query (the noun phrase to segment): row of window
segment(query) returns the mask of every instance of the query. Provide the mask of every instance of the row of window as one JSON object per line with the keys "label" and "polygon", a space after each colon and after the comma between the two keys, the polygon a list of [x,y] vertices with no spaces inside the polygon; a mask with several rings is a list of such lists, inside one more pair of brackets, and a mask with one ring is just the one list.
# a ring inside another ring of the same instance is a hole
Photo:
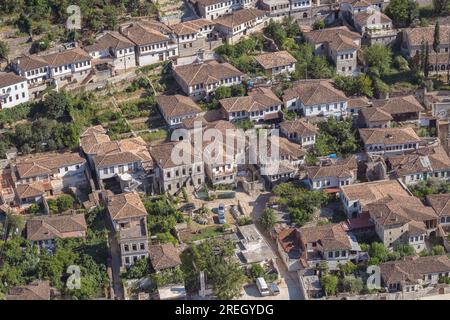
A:
{"label": "row of window", "polygon": [[[433,176],[437,178],[442,177],[442,178],[450,176],[450,172],[446,171],[444,172],[442,172],[426,173],[423,174],[423,179],[425,179],[425,180],[429,177],[433,177]],[[421,180],[422,175],[421,174],[418,174],[414,175],[410,175],[410,180]]]}
{"label": "row of window", "polygon": [[345,257],[343,258],[347,257],[347,251],[343,250],[344,251],[332,251],[328,252],[328,258],[334,258]]}
{"label": "row of window", "polygon": [[134,48],[130,47],[132,48],[128,48],[119,50],[119,54],[123,54],[121,53],[126,54],[128,51],[128,53],[132,53],[134,52]]}
{"label": "row of window", "polygon": [[383,150],[390,151],[400,150],[407,149],[411,149],[416,148],[416,144],[406,144],[402,145],[397,145],[385,147],[383,146],[376,146],[378,145],[373,146],[369,146],[368,149],[370,151],[379,151]]}
{"label": "row of window", "polygon": [[47,67],[43,67],[43,68],[32,70],[25,73],[27,77],[28,76],[31,76],[44,73],[47,72]]}
{"label": "row of window", "polygon": [[[6,87],[2,88],[2,94],[4,94],[11,91],[12,86],[10,87]],[[18,90],[18,85],[16,85],[18,84],[14,85],[14,90]],[[20,88],[24,88],[24,83],[21,83],[20,86]]]}
{"label": "row of window", "polygon": [[[135,163],[131,163],[127,164],[128,171],[134,171],[138,170],[139,166],[138,162],[133,162]],[[104,168],[103,170],[103,174],[107,175],[108,174],[112,174],[116,173],[115,167],[111,167],[109,168]],[[124,173],[125,171],[125,165],[119,165],[118,168],[118,173]]]}
{"label": "row of window", "polygon": [[264,112],[271,112],[278,111],[280,108],[280,106],[271,106],[268,110],[253,111],[249,113],[248,113],[245,111],[243,111],[231,112],[231,116],[234,118],[235,117],[244,117],[249,115],[252,117],[259,116],[263,116],[264,114]]}
{"label": "row of window", "polygon": [[[131,245],[131,250],[133,251],[137,251],[138,249],[138,244],[135,243]],[[124,244],[124,250],[125,252],[129,252],[130,250],[130,245],[128,244]],[[139,250],[145,250],[145,243],[140,243],[139,246]]]}
{"label": "row of window", "polygon": [[151,45],[145,46],[140,47],[140,51],[143,52],[152,50],[157,49],[167,48],[167,42],[163,42],[165,43],[159,43]]}
{"label": "row of window", "polygon": [[[167,171],[166,176],[169,180],[170,179],[172,175],[171,172],[172,171]],[[175,170],[175,177],[179,177],[180,175],[180,170]],[[183,168],[181,171],[182,176],[185,176],[186,174],[186,168]],[[201,166],[197,166],[197,171],[199,174],[202,170],[201,171]],[[189,171],[189,175],[192,174],[192,168],[189,168],[188,173]]]}
{"label": "row of window", "polygon": [[[179,182],[174,186],[176,186],[176,190],[179,190],[181,188],[181,184]],[[172,184],[167,184],[167,190],[171,191],[172,189]],[[199,185],[203,184],[202,183],[202,179],[200,178],[198,178],[197,183]],[[193,186],[193,183],[191,179],[189,181],[189,185],[192,186]]]}
{"label": "row of window", "polygon": [[[133,256],[132,258],[134,264],[139,258],[142,259],[147,257],[144,255],[140,255],[142,256]],[[130,264],[130,257],[125,257],[125,264],[128,265]]]}
{"label": "row of window", "polygon": [[[13,97],[11,96],[7,97],[9,98],[4,98],[3,101],[4,104],[8,103],[6,102],[11,102],[13,101]],[[16,94],[15,96],[15,100],[19,100],[20,98],[19,94]],[[24,96],[26,96],[24,92],[22,92],[21,97],[24,98],[26,97]]]}

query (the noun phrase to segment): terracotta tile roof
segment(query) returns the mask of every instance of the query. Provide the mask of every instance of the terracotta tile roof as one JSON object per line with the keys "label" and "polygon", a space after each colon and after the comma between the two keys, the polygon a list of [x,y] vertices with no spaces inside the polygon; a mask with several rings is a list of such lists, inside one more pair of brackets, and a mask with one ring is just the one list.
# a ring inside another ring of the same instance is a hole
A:
{"label": "terracotta tile roof", "polygon": [[390,195],[367,205],[367,209],[369,212],[372,219],[382,226],[388,226],[401,224],[405,224],[412,221],[421,222],[428,220],[432,220],[437,218],[437,216],[433,209],[429,207],[425,207],[422,202],[418,198],[411,196]]}
{"label": "terracotta tile roof", "polygon": [[268,53],[256,56],[256,61],[266,70],[268,70],[277,67],[286,66],[297,62],[297,61],[289,52],[285,51],[280,51],[276,52]]}
{"label": "terracotta tile roof", "polygon": [[283,121],[280,126],[281,131],[287,133],[297,133],[297,135],[301,137],[305,136],[309,136],[318,134],[318,128],[304,120],[304,119],[299,118],[294,120]]}
{"label": "terracotta tile roof", "polygon": [[438,216],[450,216],[450,194],[437,194],[433,195],[427,195],[426,198],[427,203],[432,207]]}
{"label": "terracotta tile roof", "polygon": [[50,292],[51,292],[50,282],[46,280],[38,280],[28,285],[13,287],[6,296],[6,300],[50,300],[51,296]]}
{"label": "terracotta tile roof", "polygon": [[108,197],[107,204],[106,204],[109,215],[112,221],[119,220],[135,217],[143,217],[147,216],[147,212],[140,198],[139,194],[135,193],[122,193],[124,194],[119,194]]}
{"label": "terracotta tile roof", "polygon": [[418,142],[421,140],[420,138],[413,129],[414,128],[406,127],[404,128],[371,128],[359,129],[360,136],[364,143],[365,144],[383,144],[387,145],[400,144],[414,142]]}
{"label": "terracotta tile roof", "polygon": [[141,24],[140,23],[136,23],[122,29],[123,36],[125,36],[137,45],[142,45],[162,42],[169,41],[169,37],[165,35],[158,30]]}
{"label": "terracotta tile roof", "polygon": [[278,232],[277,237],[279,242],[286,253],[289,253],[294,250],[300,250],[300,246],[299,235],[298,230],[295,228],[287,228]]}
{"label": "terracotta tile roof", "polygon": [[75,49],[66,50],[61,52],[49,54],[41,57],[47,62],[50,67],[57,67],[65,65],[92,60],[92,57],[85,51],[80,48],[73,48]]}
{"label": "terracotta tile roof", "polygon": [[361,110],[361,115],[364,120],[366,123],[375,122],[387,122],[393,120],[393,118],[389,113],[385,111],[381,108],[373,107],[369,107]]}
{"label": "terracotta tile roof", "polygon": [[[279,137],[278,139],[273,141],[278,142],[278,150],[280,158],[282,156],[287,157],[293,160],[297,160],[306,155],[307,152],[298,144],[294,143],[283,137]],[[271,149],[272,143],[271,145],[272,140],[268,140],[267,147],[268,145],[268,151],[267,153],[269,157],[271,154]]]}
{"label": "terracotta tile roof", "polygon": [[385,262],[380,264],[381,276],[386,286],[392,283],[401,283],[412,284],[419,283],[425,275],[434,274],[446,273],[450,272],[450,261],[448,257],[444,255],[440,256],[427,256],[421,257],[419,256],[405,257],[401,260]]}
{"label": "terracotta tile roof", "polygon": [[192,114],[195,113],[197,114],[202,112],[201,108],[199,107],[197,103],[192,100],[192,98],[186,96],[175,94],[177,95],[164,95],[156,96],[156,100],[160,109],[161,109],[164,115],[168,117],[174,117]]}
{"label": "terracotta tile roof", "polygon": [[193,20],[182,22],[171,27],[174,33],[178,36],[192,34],[196,33],[200,31],[200,28],[202,28],[206,26],[215,25],[213,24],[215,23],[210,20],[206,19],[197,19]]}
{"label": "terracotta tile roof", "polygon": [[234,77],[240,77],[244,74],[228,63],[219,63],[215,60],[211,60],[203,63],[197,64],[191,64],[179,66],[174,66],[174,73],[190,86],[198,84],[211,84],[216,83],[221,81],[219,80]]}
{"label": "terracotta tile roof", "polygon": [[85,152],[93,155],[93,161],[97,168],[100,168],[115,165],[130,163],[137,161],[141,161],[144,170],[150,169],[152,166],[152,160],[147,148],[147,144],[141,137],[137,137],[119,140],[120,141],[109,141],[109,137],[103,134],[92,133],[91,135],[87,134],[81,138],[81,146]]}
{"label": "terracotta tile roof", "polygon": [[351,177],[356,178],[357,162],[355,156],[350,157],[345,159],[341,159],[341,160],[335,163],[330,165],[316,166],[310,166],[306,168],[307,176],[311,179],[316,179],[324,177],[339,177],[337,178]]}
{"label": "terracotta tile roof", "polygon": [[27,81],[27,79],[23,77],[17,75],[11,72],[3,72],[1,73],[0,74],[0,88],[1,88],[13,85],[19,83]]}
{"label": "terracotta tile roof", "polygon": [[61,168],[78,164],[82,165],[87,161],[77,153],[67,152],[65,153],[49,153],[27,157],[18,158],[16,161],[16,168],[19,178],[25,178],[34,177],[40,175],[47,174],[56,173],[59,168]]}
{"label": "terracotta tile roof", "polygon": [[231,29],[242,24],[249,22],[257,18],[257,17],[261,17],[266,16],[266,11],[261,10],[253,8],[246,9],[242,9],[235,11],[231,14],[225,15],[215,20],[216,24],[224,26]]}
{"label": "terracotta tile roof", "polygon": [[[375,21],[375,23],[391,23],[392,21],[390,18],[383,13],[379,11],[376,12],[378,13],[368,12],[362,12],[355,14],[354,14],[353,18],[357,24],[358,23],[361,26],[365,26],[374,24],[374,22],[372,21]],[[372,20],[369,21],[370,17],[376,20]]]}
{"label": "terracotta tile roof", "polygon": [[318,44],[325,43],[335,52],[354,50],[358,49],[359,47],[354,41],[362,39],[358,33],[350,31],[347,27],[343,26],[344,27],[324,28],[326,29],[314,30],[303,34],[306,40],[317,45]]}
{"label": "terracotta tile roof", "polygon": [[327,103],[331,103],[344,102],[348,100],[345,94],[341,91],[335,88],[330,81],[325,80],[321,81],[313,80],[315,81],[309,81],[301,82],[295,85],[291,88],[284,91],[283,97],[283,101],[287,101],[292,99],[297,98],[305,105],[314,105]]}
{"label": "terracotta tile roof", "polygon": [[45,192],[45,188],[43,184],[38,182],[33,182],[35,183],[17,185],[15,189],[16,189],[17,196],[21,199],[39,197],[39,196],[43,196]]}
{"label": "terracotta tile roof", "polygon": [[89,128],[84,131],[80,136],[80,146],[86,154],[96,153],[97,150],[100,145],[111,141],[108,135],[106,134],[107,130],[102,127],[101,125],[97,125]]}
{"label": "terracotta tile roof", "polygon": [[27,239],[31,241],[36,241],[53,239],[58,238],[66,238],[83,237],[86,235],[87,227],[84,214],[72,214],[70,215],[56,215],[35,217],[27,221],[26,226]]}
{"label": "terracotta tile roof", "polygon": [[353,109],[358,109],[366,107],[369,107],[371,104],[367,98],[363,97],[358,97],[356,98],[349,98],[348,102],[347,103],[348,109],[355,108]]}
{"label": "terracotta tile roof", "polygon": [[162,168],[171,168],[183,165],[183,163],[174,163],[172,158],[172,151],[176,146],[180,152],[180,157],[184,157],[180,150],[188,150],[190,158],[192,163],[197,163],[202,162],[201,155],[198,154],[191,143],[185,140],[178,142],[169,142],[149,147],[150,153],[155,163]]}
{"label": "terracotta tile roof", "polygon": [[396,173],[399,176],[411,174],[446,170],[450,171],[450,159],[442,146],[440,146],[433,148],[422,148],[410,154],[399,156],[389,157],[388,161],[391,167]]}
{"label": "terracotta tile roof", "polygon": [[239,111],[243,111],[247,112],[267,110],[268,108],[281,105],[282,103],[271,90],[270,88],[258,88],[248,96],[225,98],[227,99],[218,100],[223,109],[229,113]]}
{"label": "terracotta tile roof", "polygon": [[170,268],[174,268],[182,264],[179,256],[180,254],[179,250],[171,243],[164,243],[166,244],[150,245],[149,248],[149,255],[152,266],[155,271],[158,271]]}
{"label": "terracotta tile roof", "polygon": [[418,102],[414,96],[410,95],[409,96],[397,97],[390,98],[385,100],[372,100],[373,106],[380,108],[384,111],[392,115],[406,113],[420,112],[424,110],[423,106]]}
{"label": "terracotta tile roof", "polygon": [[118,50],[129,48],[134,46],[133,42],[132,42],[117,32],[110,31],[105,34],[97,39],[93,45],[87,46],[84,48],[86,52],[102,51],[111,49]]}
{"label": "terracotta tile roof", "polygon": [[384,198],[390,195],[409,196],[409,194],[397,180],[382,180],[380,181],[376,181],[363,183],[353,184],[354,185],[341,186],[341,191],[344,195],[349,201],[359,201],[363,210],[364,210],[367,205],[376,201]]}
{"label": "terracotta tile roof", "polygon": [[345,228],[340,224],[332,224],[320,226],[310,227],[303,227],[298,229],[300,234],[300,239],[305,246],[307,243],[316,242],[326,251],[333,250],[348,249],[352,249],[352,246]]}
{"label": "terracotta tile roof", "polygon": [[[407,36],[408,42],[409,40],[410,45],[416,46],[420,46],[423,42],[424,43],[428,42],[431,46],[433,42],[434,38],[434,32],[435,26],[430,26],[427,27],[408,28],[404,30]],[[440,36],[441,44],[448,44],[450,37],[450,26],[446,25],[440,25]],[[430,62],[434,61],[430,59]]]}
{"label": "terracotta tile roof", "polygon": [[17,65],[20,69],[24,71],[28,71],[48,66],[48,63],[41,57],[37,55],[23,55],[13,60],[13,64]]}

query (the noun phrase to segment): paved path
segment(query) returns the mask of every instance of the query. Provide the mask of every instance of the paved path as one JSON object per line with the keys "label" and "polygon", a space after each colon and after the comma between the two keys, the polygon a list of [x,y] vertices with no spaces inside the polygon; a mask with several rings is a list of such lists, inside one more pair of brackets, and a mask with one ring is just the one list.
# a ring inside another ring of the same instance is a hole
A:
{"label": "paved path", "polygon": [[287,288],[287,294],[279,296],[271,297],[275,299],[304,300],[305,298],[302,293],[296,272],[289,272],[283,262],[281,257],[278,252],[277,244],[263,228],[259,222],[259,219],[263,212],[267,207],[266,205],[272,193],[264,193],[259,196],[254,202],[250,204],[253,210],[251,214],[254,221],[255,225],[271,247],[278,257],[277,262],[277,266],[283,281],[279,286],[281,291],[283,291],[283,287]]}
{"label": "paved path", "polygon": [[120,250],[119,245],[116,238],[115,232],[110,231],[108,234],[110,250],[111,262],[112,276],[114,295],[115,293],[115,299],[120,300],[124,300],[124,292],[120,275],[120,265],[121,267]]}

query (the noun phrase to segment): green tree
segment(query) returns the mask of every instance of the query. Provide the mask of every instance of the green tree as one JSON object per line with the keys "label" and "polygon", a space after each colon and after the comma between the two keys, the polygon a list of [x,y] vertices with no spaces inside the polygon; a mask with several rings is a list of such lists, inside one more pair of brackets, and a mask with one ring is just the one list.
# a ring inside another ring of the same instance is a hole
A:
{"label": "green tree", "polygon": [[437,70],[438,61],[438,57],[440,42],[440,29],[439,20],[437,20],[435,26],[433,40],[433,49],[435,53],[435,64],[436,76],[438,73],[438,68]]}
{"label": "green tree", "polygon": [[331,69],[329,64],[325,57],[321,56],[314,56],[308,66],[308,72],[311,78],[320,79],[331,78],[333,75],[333,70]]}
{"label": "green tree", "polygon": [[368,65],[369,69],[375,70],[379,75],[383,75],[389,72],[392,59],[392,54],[391,49],[381,44],[377,43],[373,45],[364,49],[364,57]]}
{"label": "green tree", "polygon": [[410,25],[414,20],[414,19],[418,17],[418,4],[413,0],[391,0],[385,12],[391,18],[396,26],[402,27],[406,27]]}
{"label": "green tree", "polygon": [[123,276],[127,279],[140,279],[145,277],[150,274],[150,266],[148,258],[140,258],[131,266]]}
{"label": "green tree", "polygon": [[328,274],[323,276],[322,277],[320,280],[322,287],[324,291],[327,296],[331,295],[335,295],[336,293],[339,280],[338,277]]}
{"label": "green tree", "polygon": [[62,195],[58,197],[56,202],[59,212],[64,212],[68,210],[73,208],[74,204],[74,200],[72,196],[68,195]]}
{"label": "green tree", "polygon": [[263,267],[259,264],[257,263],[253,263],[250,268],[250,272],[253,278],[255,279],[261,277],[262,277],[265,275],[265,271]]}
{"label": "green tree", "polygon": [[427,41],[425,44],[425,51],[423,61],[423,70],[425,78],[428,79],[429,73],[429,65],[430,67],[429,58],[430,51],[429,48],[429,44]]}
{"label": "green tree", "polygon": [[325,27],[325,20],[322,19],[320,20],[315,21],[313,25],[313,29],[316,30],[324,29]]}
{"label": "green tree", "polygon": [[48,118],[53,119],[59,119],[67,115],[71,106],[71,102],[69,96],[64,92],[57,92],[53,91],[49,93],[49,94],[42,103],[42,111]]}
{"label": "green tree", "polygon": [[277,221],[277,219],[275,213],[273,209],[268,208],[264,210],[261,216],[260,221],[263,227],[267,230],[268,230],[272,229],[275,225]]}
{"label": "green tree", "polygon": [[445,253],[445,248],[441,245],[434,245],[431,251],[432,256],[433,255],[444,255]]}
{"label": "green tree", "polygon": [[449,0],[433,0],[433,5],[434,11],[436,15],[444,15],[448,14],[449,10],[450,2]]}
{"label": "green tree", "polygon": [[409,69],[409,65],[407,60],[401,56],[399,55],[397,55],[394,59],[393,63],[395,67],[396,68],[400,71],[408,71]]}
{"label": "green tree", "polygon": [[0,61],[3,60],[8,60],[8,56],[10,49],[9,51],[9,47],[7,43],[3,41],[0,41]]}
{"label": "green tree", "polygon": [[231,97],[231,88],[227,86],[221,86],[217,88],[214,93],[214,98],[218,100],[219,100]]}
{"label": "green tree", "polygon": [[399,244],[394,247],[395,252],[399,253],[400,257],[415,255],[415,251],[414,247],[408,244]]}
{"label": "green tree", "polygon": [[360,293],[363,290],[364,286],[363,281],[359,278],[357,278],[353,276],[347,276],[343,278],[342,283],[342,287],[344,292],[348,292],[358,294],[356,293]]}

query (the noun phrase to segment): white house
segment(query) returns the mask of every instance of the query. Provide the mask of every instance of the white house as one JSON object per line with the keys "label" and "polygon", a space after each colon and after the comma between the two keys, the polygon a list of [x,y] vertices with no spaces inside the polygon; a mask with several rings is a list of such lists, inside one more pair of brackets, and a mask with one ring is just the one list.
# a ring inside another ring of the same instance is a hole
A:
{"label": "white house", "polygon": [[420,138],[416,133],[412,127],[404,127],[402,128],[369,128],[359,129],[360,136],[364,144],[366,153],[370,155],[383,155],[388,156],[409,153],[419,148]]}
{"label": "white house", "polygon": [[213,60],[202,63],[196,63],[174,67],[173,72],[175,79],[182,89],[184,93],[192,97],[197,100],[212,94],[219,86],[230,86],[242,84],[243,73],[228,63],[219,63],[214,60]]}
{"label": "white house", "polygon": [[313,80],[315,81],[306,81],[298,83],[291,88],[284,91],[283,98],[284,106],[290,111],[294,111],[299,113],[306,117],[319,116],[340,118],[347,115],[347,105],[348,99],[343,92],[333,87],[332,82],[324,80],[319,81]]}
{"label": "white house", "polygon": [[277,119],[279,118],[282,105],[282,103],[278,98],[271,90],[270,88],[259,87],[253,91],[247,96],[226,98],[219,101],[222,111],[225,115],[225,116],[229,121],[233,121],[245,119],[249,119],[254,122],[260,122]]}
{"label": "white house", "polygon": [[17,75],[13,73],[0,73],[0,109],[10,108],[29,101],[29,96],[27,79],[23,77]]}
{"label": "white house", "polygon": [[144,66],[167,60],[178,56],[178,45],[172,41],[169,36],[164,34],[158,30],[142,24],[136,23],[120,29],[121,33],[133,42],[136,46],[136,58],[138,66]]}
{"label": "white house", "polygon": [[177,126],[181,124],[183,120],[195,117],[202,113],[201,108],[189,97],[184,96],[180,95],[163,95],[155,97],[159,108],[165,120],[169,126]]}
{"label": "white house", "polygon": [[84,48],[94,60],[94,61],[104,59],[112,59],[111,63],[114,67],[115,70],[127,70],[136,67],[136,63],[134,43],[129,40],[117,32],[107,32],[107,33],[98,38],[93,45]]}

